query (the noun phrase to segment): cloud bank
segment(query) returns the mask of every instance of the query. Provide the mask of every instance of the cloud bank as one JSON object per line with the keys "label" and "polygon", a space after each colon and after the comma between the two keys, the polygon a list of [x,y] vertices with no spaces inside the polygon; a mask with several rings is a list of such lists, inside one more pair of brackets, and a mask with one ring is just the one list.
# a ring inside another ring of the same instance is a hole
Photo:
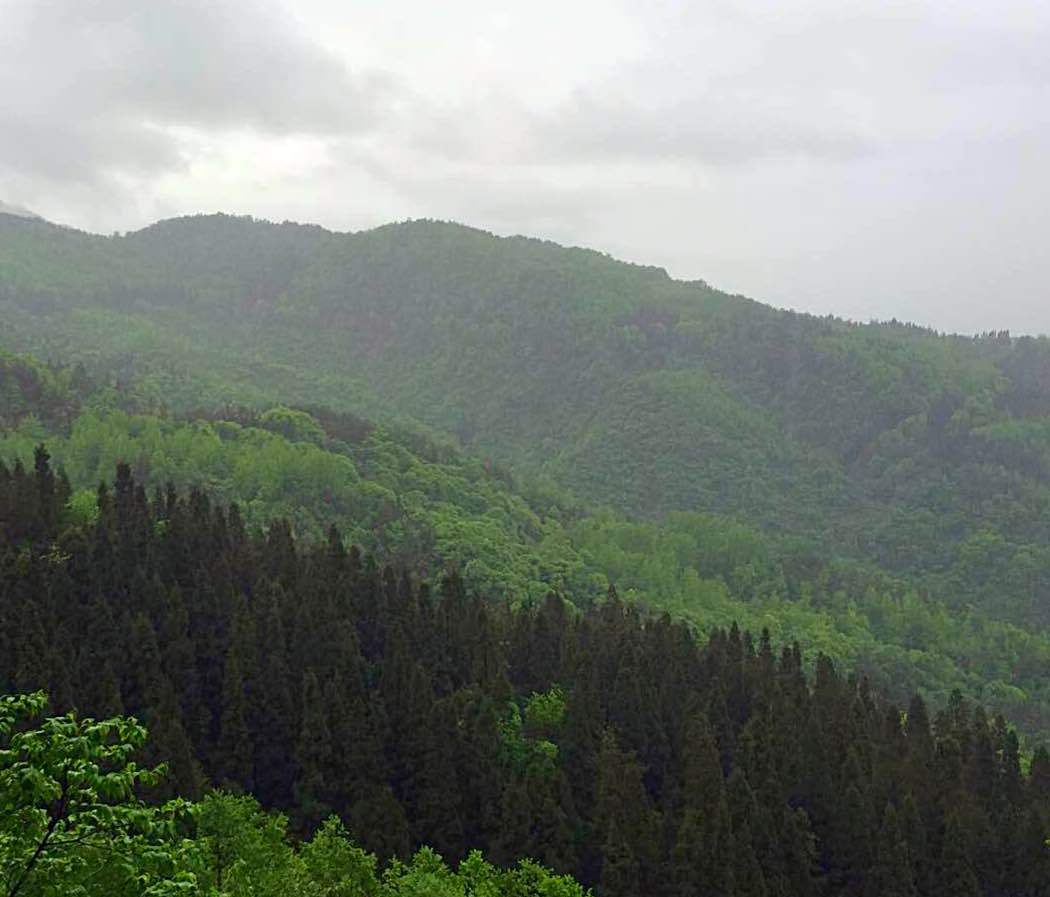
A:
{"label": "cloud bank", "polygon": [[535,2],[525,7],[460,0],[443,4],[417,2],[214,0],[0,0],[0,200],[27,206],[57,220],[96,230],[127,229],[170,214],[219,209],[356,229],[403,217],[448,217],[495,229],[590,245],[783,305],[856,317],[909,318],[953,330],[999,329],[1050,331],[1050,257],[1041,246],[1050,218],[1050,61],[1050,9],[1030,2],[828,2],[824,0],[657,2]]}

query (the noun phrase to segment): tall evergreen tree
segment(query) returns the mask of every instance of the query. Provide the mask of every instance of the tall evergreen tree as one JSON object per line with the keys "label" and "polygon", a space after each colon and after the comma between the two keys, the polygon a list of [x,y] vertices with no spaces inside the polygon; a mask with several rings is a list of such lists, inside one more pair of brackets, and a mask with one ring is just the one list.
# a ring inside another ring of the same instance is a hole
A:
{"label": "tall evergreen tree", "polygon": [[915,875],[911,865],[910,854],[898,821],[897,813],[892,803],[888,803],[884,812],[879,832],[874,864],[869,870],[864,883],[864,897],[916,897]]}
{"label": "tall evergreen tree", "polygon": [[334,747],[328,727],[327,716],[320,685],[314,672],[310,671],[304,675],[301,696],[301,723],[297,740],[295,756],[297,770],[294,791],[300,819],[303,826],[309,828],[317,825],[332,812],[331,800],[330,776]]}

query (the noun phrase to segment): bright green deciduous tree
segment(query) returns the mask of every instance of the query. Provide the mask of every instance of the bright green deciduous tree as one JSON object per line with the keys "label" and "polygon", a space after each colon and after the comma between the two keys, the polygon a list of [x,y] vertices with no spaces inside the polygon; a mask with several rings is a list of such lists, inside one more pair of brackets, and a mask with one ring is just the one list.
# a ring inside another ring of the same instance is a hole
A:
{"label": "bright green deciduous tree", "polygon": [[163,778],[164,768],[141,769],[130,756],[145,743],[147,731],[132,719],[119,717],[103,721],[80,719],[71,714],[33,723],[48,707],[44,693],[0,697],[0,893],[6,897],[49,897],[53,895],[172,895],[191,882],[174,869],[175,821],[187,805],[177,800],[161,806],[148,806],[136,797],[136,788],[156,785]]}

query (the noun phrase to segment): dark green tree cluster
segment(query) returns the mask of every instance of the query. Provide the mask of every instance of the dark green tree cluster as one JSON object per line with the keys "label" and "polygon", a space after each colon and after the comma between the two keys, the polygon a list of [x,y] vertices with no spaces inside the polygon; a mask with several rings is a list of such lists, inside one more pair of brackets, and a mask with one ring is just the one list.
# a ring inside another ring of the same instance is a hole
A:
{"label": "dark green tree cluster", "polygon": [[[34,448],[43,438],[75,488],[74,505],[85,515],[93,514],[95,485],[123,458],[143,483],[175,482],[179,488],[206,483],[213,501],[238,504],[248,528],[287,518],[296,536],[319,540],[334,522],[350,541],[390,563],[421,571],[457,566],[469,590],[535,601],[553,589],[582,605],[605,594],[612,580],[626,599],[685,618],[706,632],[738,620],[744,628],[769,627],[778,643],[798,640],[811,656],[823,651],[850,668],[865,670],[879,687],[901,701],[917,690],[940,703],[957,689],[1003,714],[1030,737],[1050,734],[1050,632],[998,619],[992,600],[961,614],[909,581],[801,542],[777,539],[753,527],[715,514],[674,512],[658,523],[629,520],[606,511],[585,510],[567,492],[513,479],[508,471],[412,428],[378,427],[355,416],[319,408],[199,409],[190,419],[146,412],[140,381],[128,382],[106,368],[93,372],[101,385],[80,399],[93,380],[80,368],[45,367],[29,356],[10,357],[10,370],[31,373],[7,378],[10,415],[21,422],[0,431],[0,453],[33,465]],[[969,545],[970,578],[993,592],[1025,579],[1039,591],[1031,552],[1014,564],[1000,552],[1005,543],[987,533]],[[993,553],[1000,571],[990,580],[978,570]],[[67,425],[55,412],[79,412]]]}
{"label": "dark green tree cluster", "polygon": [[479,848],[503,866],[527,855],[612,897],[635,895],[900,895],[1045,897],[1050,887],[1050,755],[1039,749],[1024,774],[1017,737],[1005,722],[957,698],[932,718],[920,697],[901,709],[820,657],[808,682],[800,650],[729,628],[700,644],[682,624],[641,616],[614,595],[582,614],[554,595],[536,607],[519,609],[467,592],[454,572],[434,591],[345,547],[336,530],[320,545],[298,543],[280,522],[261,535],[246,531],[236,506],[219,507],[203,492],[145,491],[122,464],[112,486],[100,488],[96,519],[70,518],[65,490],[40,449],[35,470],[0,468],[0,691],[49,690],[55,707],[97,715],[134,714],[153,732],[145,760],[169,762],[170,778],[151,787],[152,797],[197,796],[210,784],[254,794],[266,806],[288,811],[297,832],[307,833],[335,814],[364,848],[384,858],[407,858],[424,843],[455,864]]}

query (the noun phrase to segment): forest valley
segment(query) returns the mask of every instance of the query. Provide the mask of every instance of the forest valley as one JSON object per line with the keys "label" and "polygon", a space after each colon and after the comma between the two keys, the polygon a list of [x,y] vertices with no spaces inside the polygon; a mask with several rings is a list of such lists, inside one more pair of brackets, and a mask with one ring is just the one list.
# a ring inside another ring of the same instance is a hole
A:
{"label": "forest valley", "polygon": [[[0,688],[25,695],[46,688],[56,713],[89,708],[108,722],[53,719],[30,737],[14,724],[27,707],[40,713],[44,698],[7,699],[0,781],[8,893],[73,893],[100,873],[90,837],[116,831],[120,870],[104,865],[107,893],[133,893],[154,875],[168,882],[176,869],[188,893],[277,894],[302,878],[302,893],[376,894],[375,856],[388,863],[388,893],[446,893],[440,890],[396,890],[422,866],[451,881],[474,875],[498,875],[474,851],[505,868],[526,856],[609,897],[636,895],[1044,895],[1050,885],[1046,824],[1050,810],[1050,755],[1040,747],[1025,774],[1015,731],[957,695],[933,717],[919,695],[902,708],[820,656],[808,682],[797,643],[775,652],[768,635],[717,629],[701,643],[684,624],[641,614],[611,593],[583,611],[552,593],[536,606],[518,607],[467,591],[454,571],[435,590],[346,546],[335,528],[322,544],[298,544],[284,522],[259,535],[247,532],[238,508],[215,505],[205,492],[146,491],[121,464],[111,487],[101,486],[92,518],[79,520],[69,508],[71,489],[40,446],[32,469],[0,467],[1,601]],[[504,891],[450,883],[448,893],[574,894],[567,882],[526,864]],[[32,833],[47,820],[61,821],[65,832],[32,863]],[[170,798],[196,799],[217,785],[181,826]],[[278,858],[258,885],[250,872],[252,850]],[[249,866],[223,885],[224,850]],[[164,773],[123,766],[134,747],[147,766],[167,762]],[[288,817],[264,816],[245,793]],[[293,851],[287,832],[309,839]]]}
{"label": "forest valley", "polygon": [[436,222],[414,222],[351,235],[219,215],[166,221],[127,236],[100,237],[0,213],[0,896],[81,895],[581,897],[1049,897],[1050,882],[1050,341],[998,333],[964,339],[895,323],[864,325],[785,312],[598,254]]}

